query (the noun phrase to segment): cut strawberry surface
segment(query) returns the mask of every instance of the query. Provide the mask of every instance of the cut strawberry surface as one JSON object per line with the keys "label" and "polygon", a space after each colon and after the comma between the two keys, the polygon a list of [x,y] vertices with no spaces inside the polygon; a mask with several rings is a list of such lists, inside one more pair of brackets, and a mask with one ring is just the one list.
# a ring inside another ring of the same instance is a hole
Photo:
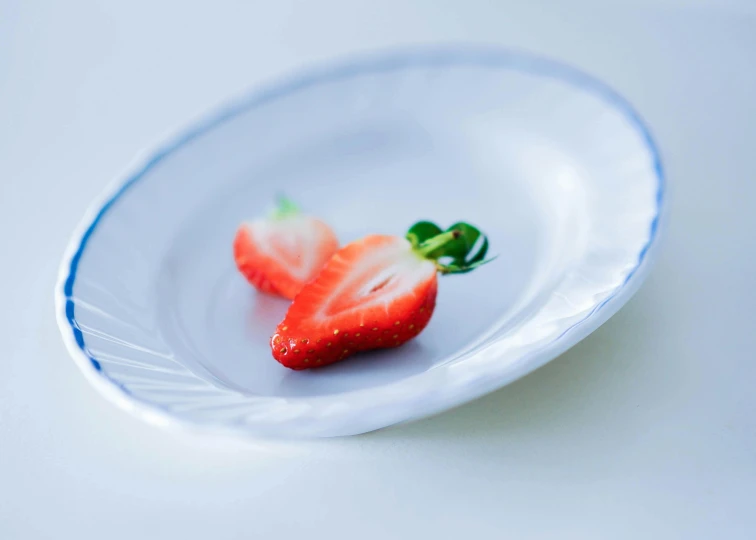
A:
{"label": "cut strawberry surface", "polygon": [[282,296],[292,300],[303,286],[314,278],[338,248],[338,241],[332,230],[322,221],[302,214],[287,201],[283,201],[279,209],[273,216],[244,223],[239,227],[234,242],[234,257],[238,269],[254,287],[263,292]]}
{"label": "cut strawberry surface", "polygon": [[[445,232],[430,222],[421,222],[412,227],[405,238],[383,235],[372,235],[351,243],[337,251],[314,280],[301,289],[271,339],[273,357],[287,367],[298,370],[321,366],[342,360],[360,351],[399,346],[418,335],[428,324],[435,308],[437,291],[437,274],[468,272],[486,262],[487,240],[475,227],[462,223],[456,224]],[[469,255],[479,243],[477,253]]]}

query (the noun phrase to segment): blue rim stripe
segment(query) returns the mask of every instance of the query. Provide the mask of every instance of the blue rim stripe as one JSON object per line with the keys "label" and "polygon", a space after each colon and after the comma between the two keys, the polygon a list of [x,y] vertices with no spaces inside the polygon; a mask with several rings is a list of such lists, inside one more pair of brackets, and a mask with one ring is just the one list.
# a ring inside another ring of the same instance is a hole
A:
{"label": "blue rim stripe", "polygon": [[601,81],[569,65],[530,54],[493,48],[456,47],[397,52],[358,59],[323,70],[316,70],[263,89],[209,117],[155,153],[142,168],[130,176],[100,209],[82,236],[79,246],[71,260],[69,273],[64,283],[65,314],[78,346],[90,361],[95,370],[125,393],[131,395],[128,389],[108,376],[102,369],[100,363],[88,350],[83,334],[76,321],[73,293],[79,263],[89,240],[102,218],[121,196],[166,157],[195,139],[240,114],[314,85],[330,82],[364,73],[372,73],[424,66],[433,67],[459,65],[504,68],[561,80],[592,93],[624,114],[630,123],[636,128],[646,144],[651,155],[658,182],[656,198],[656,213],[650,225],[648,240],[639,253],[637,264],[628,274],[623,284],[582,319],[574,324],[553,341],[558,340],[585,322],[619,294],[640,268],[657,236],[664,199],[665,178],[659,150],[646,124],[625,98]]}

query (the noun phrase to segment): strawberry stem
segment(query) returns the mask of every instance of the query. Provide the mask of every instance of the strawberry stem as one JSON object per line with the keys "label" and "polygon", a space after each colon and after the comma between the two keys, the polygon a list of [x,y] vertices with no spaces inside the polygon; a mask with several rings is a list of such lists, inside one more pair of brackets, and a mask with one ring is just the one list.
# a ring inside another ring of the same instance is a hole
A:
{"label": "strawberry stem", "polygon": [[437,250],[450,242],[459,238],[461,234],[457,229],[445,232],[430,238],[421,243],[416,250],[417,253],[426,258],[437,258],[435,257],[430,257],[431,253]]}

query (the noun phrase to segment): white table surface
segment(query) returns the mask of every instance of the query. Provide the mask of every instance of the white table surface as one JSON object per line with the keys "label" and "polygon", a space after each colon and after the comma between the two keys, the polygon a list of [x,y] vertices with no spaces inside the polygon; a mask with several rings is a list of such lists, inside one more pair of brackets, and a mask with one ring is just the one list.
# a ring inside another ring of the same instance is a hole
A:
{"label": "white table surface", "polygon": [[[238,2],[77,2],[0,0],[0,272],[5,309],[0,310],[0,334],[4,348],[0,365],[0,539],[241,538],[519,538],[634,539],[756,538],[756,161],[756,3],[747,1],[577,2],[412,1]],[[52,292],[57,266],[68,238],[88,203],[140,150],[226,98],[300,66],[346,54],[388,46],[438,41],[493,43],[524,48],[565,60],[600,76],[628,97],[650,124],[661,147],[670,185],[670,221],[660,259],[644,287],[622,311],[585,341],[543,369],[483,399],[431,419],[354,438],[285,444],[211,440],[161,431],[126,415],[95,393],[66,354],[55,325]]]}

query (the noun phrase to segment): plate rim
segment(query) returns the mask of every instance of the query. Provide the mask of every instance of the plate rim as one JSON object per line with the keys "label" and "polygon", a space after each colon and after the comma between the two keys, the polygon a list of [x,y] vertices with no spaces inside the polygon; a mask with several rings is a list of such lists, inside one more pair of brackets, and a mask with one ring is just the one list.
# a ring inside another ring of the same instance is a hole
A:
{"label": "plate rim", "polygon": [[586,337],[612,316],[638,289],[648,273],[656,255],[666,220],[666,180],[660,150],[647,124],[627,99],[602,80],[564,62],[521,50],[492,46],[437,45],[433,46],[397,48],[344,57],[313,67],[295,70],[292,75],[275,78],[273,82],[259,86],[201,115],[155,145],[148,145],[124,172],[117,176],[89,206],[70,238],[60,264],[54,293],[57,323],[67,350],[90,383],[109,401],[153,424],[202,432],[210,431],[234,434],[256,434],[248,429],[193,422],[176,416],[155,404],[132,395],[127,388],[103,371],[99,361],[87,351],[85,340],[76,320],[73,293],[79,261],[96,226],[117,200],[162,160],[200,136],[242,113],[315,84],[336,80],[364,71],[373,72],[411,66],[414,62],[425,65],[455,61],[459,64],[491,65],[556,78],[600,98],[624,117],[640,136],[651,158],[657,183],[655,216],[650,221],[648,238],[638,254],[638,260],[621,285],[587,314],[549,342],[532,352],[532,358],[479,392],[428,411],[409,411],[405,420],[364,428],[360,433],[416,419],[465,403],[504,386],[541,367]]}

